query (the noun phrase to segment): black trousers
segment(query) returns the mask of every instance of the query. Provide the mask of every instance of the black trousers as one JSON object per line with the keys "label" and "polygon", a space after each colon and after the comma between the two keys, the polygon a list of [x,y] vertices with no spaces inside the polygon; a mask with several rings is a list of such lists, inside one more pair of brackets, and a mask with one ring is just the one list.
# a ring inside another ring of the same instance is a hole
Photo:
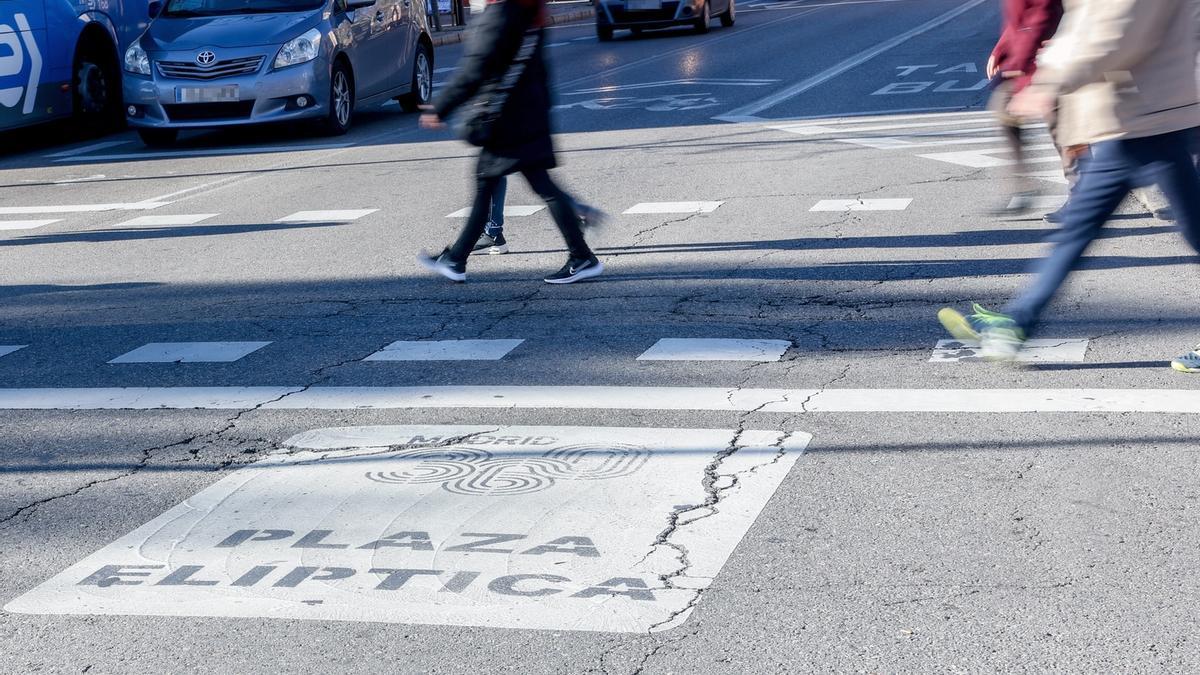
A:
{"label": "black trousers", "polygon": [[[571,257],[585,259],[594,257],[583,236],[574,200],[555,184],[546,169],[525,169],[521,171],[530,186],[546,204],[566,244]],[[457,262],[465,262],[485,229],[491,209],[493,196],[503,177],[487,177],[479,176],[477,180],[476,192],[471,212],[461,233],[450,249],[450,258]]]}

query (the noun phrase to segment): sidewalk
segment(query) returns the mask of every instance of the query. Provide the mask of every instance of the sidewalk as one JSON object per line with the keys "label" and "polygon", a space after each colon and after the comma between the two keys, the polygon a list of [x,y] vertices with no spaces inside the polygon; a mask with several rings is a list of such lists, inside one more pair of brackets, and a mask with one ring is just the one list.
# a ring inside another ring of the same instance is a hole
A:
{"label": "sidewalk", "polygon": [[[590,18],[594,15],[594,8],[588,0],[567,0],[558,2],[548,2],[548,10],[547,25],[555,25]],[[460,43],[464,38],[466,26],[446,27],[440,32],[433,33],[432,38],[435,47]]]}

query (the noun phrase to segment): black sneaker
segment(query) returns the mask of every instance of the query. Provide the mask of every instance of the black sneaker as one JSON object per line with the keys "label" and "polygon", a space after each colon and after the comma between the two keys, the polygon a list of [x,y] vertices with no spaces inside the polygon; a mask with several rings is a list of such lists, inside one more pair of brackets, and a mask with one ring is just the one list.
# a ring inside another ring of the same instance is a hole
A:
{"label": "black sneaker", "polygon": [[491,255],[503,254],[508,252],[508,247],[502,231],[496,231],[493,235],[485,230],[473,248],[473,252],[478,253],[485,252]]}
{"label": "black sneaker", "polygon": [[604,265],[594,256],[586,259],[569,258],[566,264],[557,272],[546,277],[544,281],[550,284],[567,284],[598,276],[604,271]]}
{"label": "black sneaker", "polygon": [[1063,207],[1052,212],[1046,213],[1043,217],[1044,222],[1052,224],[1060,224],[1063,222],[1063,218],[1065,207]]}
{"label": "black sneaker", "polygon": [[466,281],[465,262],[455,262],[450,259],[448,248],[436,257],[423,250],[417,255],[417,261],[422,267],[441,275],[455,282],[461,283]]}

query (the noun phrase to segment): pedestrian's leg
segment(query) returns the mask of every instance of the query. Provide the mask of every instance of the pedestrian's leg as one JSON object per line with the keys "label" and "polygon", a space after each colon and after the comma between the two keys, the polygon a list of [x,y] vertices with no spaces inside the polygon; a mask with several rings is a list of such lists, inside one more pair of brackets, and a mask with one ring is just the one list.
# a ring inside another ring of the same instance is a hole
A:
{"label": "pedestrian's leg", "polygon": [[525,177],[531,187],[547,205],[556,224],[568,248],[570,256],[576,259],[592,259],[594,255],[588,246],[582,232],[574,200],[556,185],[544,168],[524,172]]}
{"label": "pedestrian's leg", "polygon": [[491,206],[493,193],[500,178],[490,178],[478,177],[477,181],[476,192],[471,212],[457,240],[450,248],[450,259],[459,262],[465,262],[469,256],[484,230],[488,221],[488,217]]}
{"label": "pedestrian's leg", "polygon": [[1167,198],[1183,235],[1193,249],[1200,253],[1200,176],[1192,155],[1190,143],[1193,130],[1145,139],[1144,150],[1147,154],[1144,158],[1148,172]]}
{"label": "pedestrian's leg", "polygon": [[1027,335],[1032,330],[1042,312],[1068,275],[1075,267],[1086,248],[1096,237],[1105,223],[1127,194],[1131,186],[1131,177],[1137,168],[1136,163],[1128,154],[1124,141],[1112,141],[1096,145],[1090,158],[1083,163],[1079,181],[1063,215],[1062,228],[1049,255],[1041,260],[1034,269],[1037,278],[1005,311]]}
{"label": "pedestrian's leg", "polygon": [[497,183],[493,193],[490,209],[489,222],[487,229],[489,235],[495,235],[495,233],[502,231],[505,223],[504,211],[507,193],[507,177],[501,177]]}

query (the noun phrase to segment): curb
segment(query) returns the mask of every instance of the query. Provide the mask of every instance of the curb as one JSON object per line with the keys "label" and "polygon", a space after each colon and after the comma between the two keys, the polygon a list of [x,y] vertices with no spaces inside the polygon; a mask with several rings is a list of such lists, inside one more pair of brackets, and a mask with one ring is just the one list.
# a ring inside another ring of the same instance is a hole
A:
{"label": "curb", "polygon": [[[579,9],[561,13],[553,14],[547,17],[546,26],[553,26],[594,16],[594,9],[590,6],[584,9]],[[460,29],[449,32],[439,33],[431,36],[433,44],[436,47],[461,43],[464,39],[465,29]]]}

